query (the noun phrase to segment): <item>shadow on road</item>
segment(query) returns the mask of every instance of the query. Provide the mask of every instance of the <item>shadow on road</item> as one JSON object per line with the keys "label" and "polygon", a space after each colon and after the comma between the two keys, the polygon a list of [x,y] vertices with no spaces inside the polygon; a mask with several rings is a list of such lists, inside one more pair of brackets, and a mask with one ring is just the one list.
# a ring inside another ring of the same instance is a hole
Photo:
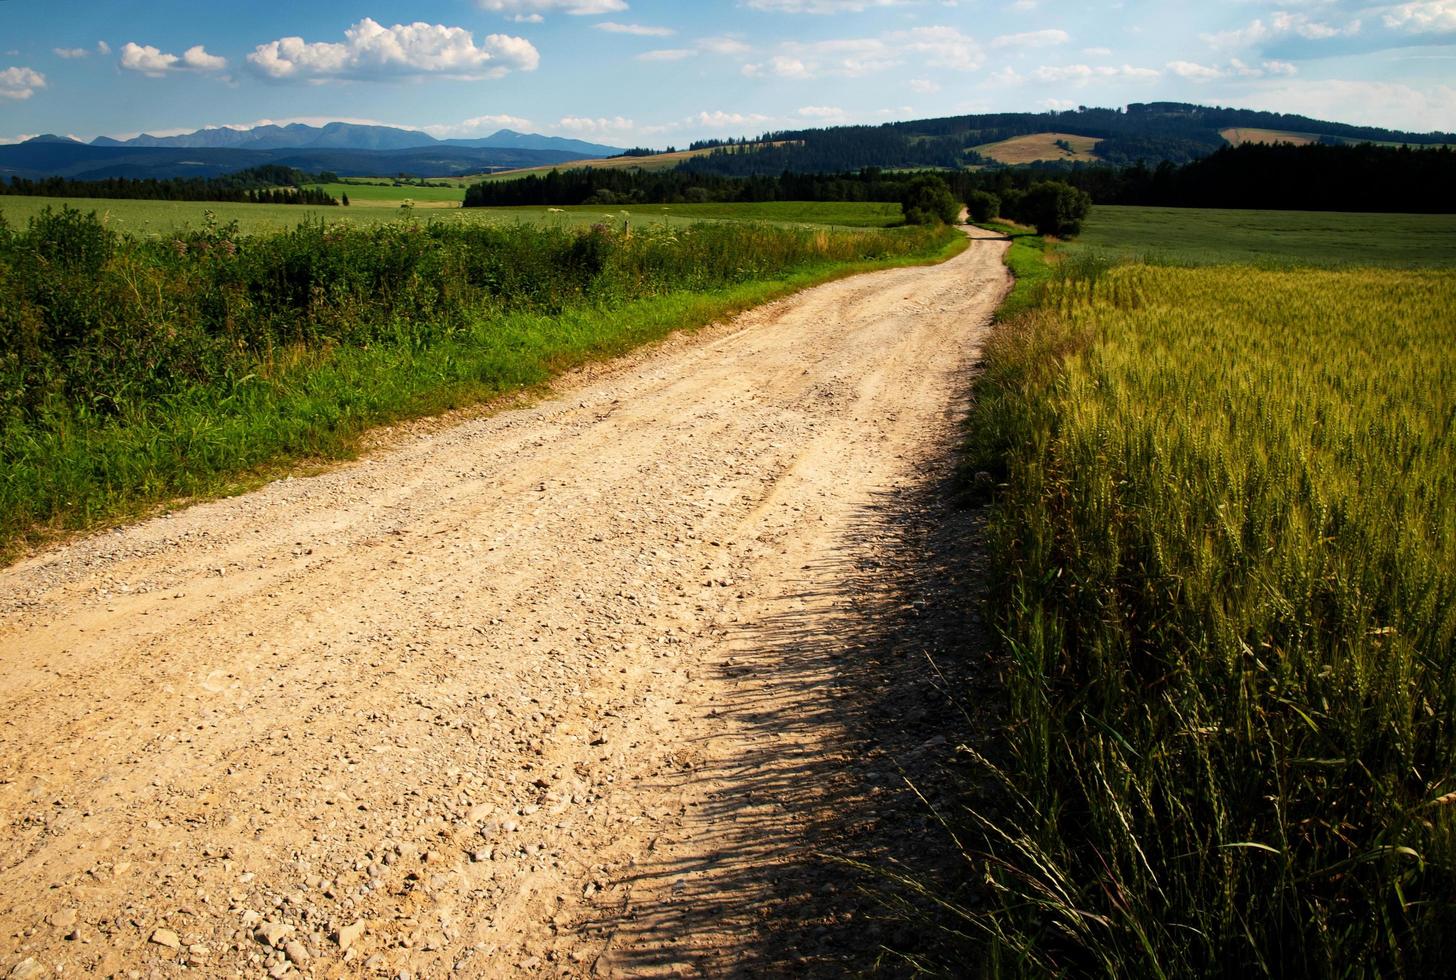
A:
{"label": "shadow on road", "polygon": [[957,509],[951,502],[952,459],[948,452],[901,488],[884,492],[860,513],[835,550],[820,555],[770,618],[740,624],[728,637],[734,655],[716,668],[739,681],[731,701],[717,705],[743,749],[699,767],[689,776],[710,789],[689,825],[703,830],[692,859],[674,858],[669,847],[636,866],[619,907],[585,928],[614,937],[598,972],[621,975],[842,975],[879,969],[890,975],[910,972],[906,962],[889,952],[923,950],[928,928],[888,914],[887,880],[843,863],[847,860],[908,873],[945,893],[975,902],[975,874],[930,808],[950,813],[974,774],[954,761],[956,744],[985,745],[1000,704],[988,664],[989,645],[977,601],[994,566],[981,549],[983,513]]}

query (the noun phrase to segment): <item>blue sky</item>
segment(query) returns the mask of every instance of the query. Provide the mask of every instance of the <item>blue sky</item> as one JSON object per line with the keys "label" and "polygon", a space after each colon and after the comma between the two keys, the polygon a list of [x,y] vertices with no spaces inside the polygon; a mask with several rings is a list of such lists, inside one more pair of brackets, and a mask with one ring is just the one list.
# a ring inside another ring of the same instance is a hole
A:
{"label": "blue sky", "polygon": [[166,134],[210,126],[342,119],[422,128],[438,136],[477,136],[505,127],[616,143],[662,146],[705,136],[749,135],[772,129],[992,111],[1018,111],[1156,100],[1181,100],[1279,110],[1414,130],[1456,130],[1456,0],[1371,5],[1347,0],[1205,0],[1201,3],[918,0],[439,0],[415,3],[321,0],[306,4],[217,4],[160,0],[0,0],[0,142],[51,132],[76,136]]}

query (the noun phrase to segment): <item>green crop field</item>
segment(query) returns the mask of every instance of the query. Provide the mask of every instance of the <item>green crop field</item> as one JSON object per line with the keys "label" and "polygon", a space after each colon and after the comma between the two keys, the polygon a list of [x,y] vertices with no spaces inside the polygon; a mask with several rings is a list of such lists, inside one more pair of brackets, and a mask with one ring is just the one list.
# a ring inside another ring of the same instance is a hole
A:
{"label": "green crop field", "polygon": [[[1453,260],[1451,217],[1099,209],[1029,311],[1002,323],[988,346],[969,426],[966,474],[991,509],[989,550],[1002,564],[994,602],[1010,720],[994,772],[1004,788],[961,833],[994,900],[956,911],[955,930],[984,937],[977,949],[951,948],[945,963],[977,956],[1007,976],[1428,976],[1445,972],[1456,904],[1456,516],[1456,280],[1446,268]],[[1177,264],[1112,263],[1108,256],[1152,253]],[[1383,268],[1341,268],[1358,256]],[[1216,264],[1234,258],[1284,266]]]}
{"label": "green crop field", "polygon": [[449,187],[421,186],[368,179],[354,178],[335,183],[316,185],[336,199],[348,195],[352,207],[398,207],[405,201],[413,202],[416,207],[458,207],[464,199],[464,184],[459,181],[429,181],[430,184],[449,183]]}
{"label": "green crop field", "polygon": [[[362,189],[381,193],[369,206],[331,207],[0,196],[0,214],[14,227],[22,227],[45,208],[69,206],[89,213],[95,211],[112,229],[144,235],[162,235],[203,227],[206,212],[212,211],[221,223],[236,221],[244,234],[257,234],[292,229],[306,219],[370,226],[396,222],[404,218],[428,222],[493,224],[520,222],[548,226],[587,226],[599,223],[618,225],[629,219],[634,225],[657,224],[683,225],[701,221],[759,221],[784,225],[831,225],[847,227],[889,227],[901,222],[899,205],[872,203],[830,203],[774,202],[746,204],[661,205],[489,208],[453,208],[417,206],[408,214],[381,195],[419,188],[346,186],[352,202]],[[459,197],[464,191],[449,191]]]}
{"label": "green crop field", "polygon": [[1287,211],[1261,211],[1099,206],[1094,207],[1081,236],[1067,248],[1071,254],[1096,253],[1104,257],[1148,258],[1161,262],[1197,265],[1236,263],[1281,266],[1315,265],[1332,266],[1442,267],[1456,265],[1456,215],[1422,215]]}

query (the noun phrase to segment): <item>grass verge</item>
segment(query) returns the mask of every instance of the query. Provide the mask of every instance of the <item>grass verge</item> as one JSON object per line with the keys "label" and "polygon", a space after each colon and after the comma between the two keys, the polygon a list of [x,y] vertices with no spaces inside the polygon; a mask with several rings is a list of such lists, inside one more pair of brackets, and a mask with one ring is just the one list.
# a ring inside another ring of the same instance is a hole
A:
{"label": "grass verge", "polygon": [[[153,366],[104,385],[94,369],[116,342],[110,309],[100,300],[94,352],[78,360],[85,345],[63,336],[44,349],[55,358],[47,372],[21,362],[0,365],[15,370],[20,394],[49,383],[54,393],[8,407],[0,479],[0,560],[13,560],[28,548],[70,533],[130,520],[172,502],[233,494],[280,475],[296,465],[350,457],[371,427],[475,404],[540,385],[564,371],[832,279],[881,268],[947,260],[967,246],[965,237],[951,232],[810,232],[744,225],[741,232],[712,225],[696,247],[691,234],[667,230],[612,242],[562,231],[535,238],[518,229],[494,246],[524,249],[525,269],[488,262],[491,281],[552,274],[556,262],[568,263],[544,302],[520,300],[516,309],[489,297],[473,312],[438,305],[453,280],[484,276],[453,266],[424,305],[366,308],[388,268],[362,274],[360,295],[339,295],[333,307],[314,289],[300,293],[303,308],[248,306],[258,325],[315,338],[238,353],[229,338],[210,375],[142,396],[128,395],[139,381],[161,377]],[[168,365],[168,376],[200,360],[218,329],[208,326],[216,302],[206,289],[192,308],[166,269],[127,247],[92,269],[79,269],[53,291],[70,302],[92,287],[103,297],[112,271],[129,290],[141,266],[154,272],[158,306],[117,314],[138,336],[122,343],[130,351],[156,335],[183,348]],[[293,269],[310,254],[333,263],[352,253],[354,270],[365,270],[371,243],[385,261],[398,262],[398,243],[392,238],[340,238],[338,229],[280,245]],[[13,308],[3,327],[35,345],[31,330],[54,297],[48,292]],[[775,271],[745,274],[731,244],[741,238],[743,247],[761,256],[776,243],[791,257]],[[725,263],[716,283],[672,287],[678,266],[711,280],[713,254]],[[398,275],[400,295],[425,291],[424,265]],[[580,268],[584,246],[607,251],[596,274]],[[412,319],[422,309],[439,310],[440,326]],[[200,269],[185,258],[181,267],[193,288]],[[184,312],[201,311],[189,330],[178,331]],[[571,289],[568,274],[589,276],[588,285]],[[264,270],[258,282],[275,282],[276,273]],[[204,259],[214,264],[222,253],[214,248]],[[64,392],[82,390],[79,403]]]}

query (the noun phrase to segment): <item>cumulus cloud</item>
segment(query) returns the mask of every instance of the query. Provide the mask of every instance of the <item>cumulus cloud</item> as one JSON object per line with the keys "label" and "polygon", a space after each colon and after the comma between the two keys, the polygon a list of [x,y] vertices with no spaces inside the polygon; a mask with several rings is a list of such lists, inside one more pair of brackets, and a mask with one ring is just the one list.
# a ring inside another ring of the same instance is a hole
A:
{"label": "cumulus cloud", "polygon": [[745,54],[752,50],[747,44],[733,37],[711,37],[697,40],[692,47],[682,47],[666,49],[655,49],[638,55],[637,59],[643,61],[663,61],[667,62],[680,61],[702,54],[733,56]]}
{"label": "cumulus cloud", "polygon": [[160,77],[172,71],[220,71],[227,67],[227,59],[209,54],[201,44],[188,48],[181,56],[161,51],[153,45],[140,45],[129,41],[121,50],[120,67],[126,70],[139,72],[152,77]]}
{"label": "cumulus cloud", "polygon": [[1169,62],[1166,66],[1169,73],[1189,81],[1202,82],[1233,78],[1260,78],[1268,76],[1292,76],[1298,71],[1292,63],[1274,60],[1266,61],[1259,65],[1249,65],[1236,58],[1225,65],[1205,65],[1194,62],[1180,60]]}
{"label": "cumulus cloud", "polygon": [[1066,31],[1057,28],[998,36],[990,43],[993,48],[1039,48],[1068,43],[1072,39]]}
{"label": "cumulus cloud", "polygon": [[90,50],[86,48],[67,48],[57,47],[52,49],[54,54],[63,59],[70,60],[86,58],[90,55]]}
{"label": "cumulus cloud", "polygon": [[428,125],[420,128],[436,138],[467,138],[479,135],[489,135],[501,129],[524,131],[531,129],[533,125],[529,119],[505,114],[489,114],[469,118],[457,123]]}
{"label": "cumulus cloud", "polygon": [[254,71],[273,80],[348,78],[367,79],[429,74],[463,78],[499,78],[513,70],[531,71],[539,67],[539,52],[527,39],[494,33],[477,44],[471,32],[463,28],[417,22],[409,25],[398,24],[386,28],[368,17],[346,29],[344,42],[308,42],[300,37],[286,37],[257,46],[247,59]]}
{"label": "cumulus cloud", "polygon": [[1116,66],[1091,66],[1084,64],[1073,64],[1060,66],[1042,66],[1030,73],[1030,77],[1038,82],[1083,84],[1100,79],[1119,79],[1139,81],[1156,80],[1162,73],[1156,69],[1128,65]]}
{"label": "cumulus cloud", "polygon": [[0,99],[19,101],[27,100],[38,90],[46,87],[47,81],[43,74],[28,67],[21,66],[0,70]]}
{"label": "cumulus cloud", "polygon": [[867,9],[904,5],[908,0],[747,0],[746,6],[760,10],[793,13],[830,14],[852,12],[861,12]]}
{"label": "cumulus cloud", "polygon": [[1268,20],[1257,18],[1243,28],[1204,36],[1204,40],[1216,48],[1240,48],[1261,46],[1283,39],[1297,37],[1305,40],[1318,41],[1360,34],[1363,25],[1360,19],[1352,19],[1340,27],[1314,18],[1304,13],[1280,11],[1272,14]]}
{"label": "cumulus cloud", "polygon": [[1456,87],[1440,84],[1424,90],[1394,82],[1322,79],[1320,80],[1284,80],[1262,83],[1257,94],[1250,99],[1251,107],[1303,114],[1316,118],[1335,118],[1355,123],[1423,132],[1451,129],[1451,119],[1456,118]]}
{"label": "cumulus cloud", "polygon": [[504,15],[518,21],[529,22],[541,22],[544,13],[560,12],[575,15],[591,16],[626,11],[629,5],[623,0],[476,0],[478,6],[483,10]]}
{"label": "cumulus cloud", "polygon": [[790,79],[804,79],[825,76],[857,77],[884,71],[909,62],[919,66],[964,71],[979,69],[985,58],[977,41],[953,27],[931,26],[891,32],[878,37],[810,42],[786,42],[779,46],[779,53],[763,61],[746,64],[742,72],[749,77],[776,77]]}
{"label": "cumulus cloud", "polygon": [[1429,2],[1416,2],[1400,4],[1388,9],[1381,18],[1389,29],[1416,34],[1456,32],[1456,0],[1429,0]]}
{"label": "cumulus cloud", "polygon": [[625,24],[612,21],[606,21],[592,25],[597,29],[605,32],[646,37],[668,37],[677,33],[673,28],[635,24]]}
{"label": "cumulus cloud", "polygon": [[600,138],[619,137],[634,132],[637,127],[633,120],[621,116],[611,117],[590,117],[564,116],[556,123],[559,129],[573,134],[591,136]]}

